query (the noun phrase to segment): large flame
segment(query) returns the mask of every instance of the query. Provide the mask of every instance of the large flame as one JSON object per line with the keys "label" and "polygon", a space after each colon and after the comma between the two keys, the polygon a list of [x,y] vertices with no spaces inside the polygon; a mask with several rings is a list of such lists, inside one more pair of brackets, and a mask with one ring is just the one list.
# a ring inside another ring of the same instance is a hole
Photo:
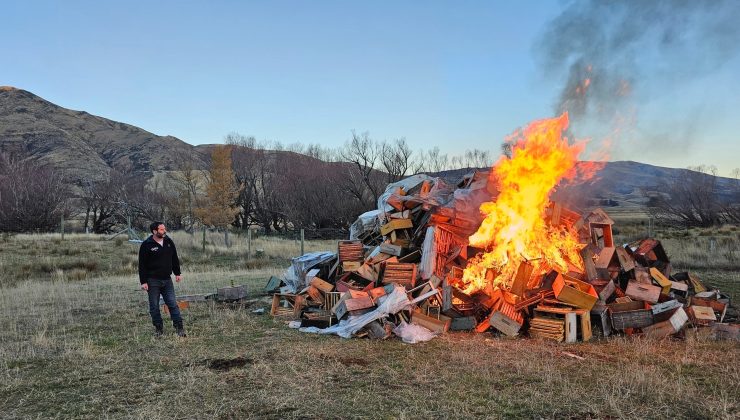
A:
{"label": "large flame", "polygon": [[483,248],[487,251],[469,260],[463,275],[463,290],[467,293],[492,287],[509,288],[521,262],[527,261],[534,265],[537,274],[552,269],[567,273],[569,263],[582,269],[582,261],[578,253],[581,247],[576,233],[562,226],[554,227],[547,223],[544,216],[551,192],[561,179],[574,176],[578,156],[584,149],[585,143],[570,144],[562,134],[568,125],[568,114],[564,113],[561,117],[536,121],[514,135],[511,159],[503,157],[493,166],[494,178],[498,183],[499,194],[495,202],[487,202],[481,205],[480,209],[485,218],[476,233],[469,237],[470,245]]}

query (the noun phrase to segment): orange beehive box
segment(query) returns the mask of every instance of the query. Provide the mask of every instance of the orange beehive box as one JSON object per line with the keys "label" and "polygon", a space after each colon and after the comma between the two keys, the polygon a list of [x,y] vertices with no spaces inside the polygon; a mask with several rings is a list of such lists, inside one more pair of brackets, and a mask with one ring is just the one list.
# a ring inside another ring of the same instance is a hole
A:
{"label": "orange beehive box", "polygon": [[565,275],[558,274],[552,286],[554,292],[557,299],[563,302],[574,305],[579,308],[591,310],[598,299],[598,295],[593,286],[587,283]]}

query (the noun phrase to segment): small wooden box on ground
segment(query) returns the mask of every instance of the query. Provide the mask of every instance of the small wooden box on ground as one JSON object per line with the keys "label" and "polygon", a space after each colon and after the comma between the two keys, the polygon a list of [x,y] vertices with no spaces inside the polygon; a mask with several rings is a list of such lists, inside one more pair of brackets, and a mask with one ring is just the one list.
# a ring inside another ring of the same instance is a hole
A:
{"label": "small wooden box on ground", "polygon": [[[177,300],[176,302],[178,307],[181,311],[188,308],[189,306],[189,302],[187,301]],[[162,304],[162,312],[169,315],[170,313],[168,306],[166,304]]]}
{"label": "small wooden box on ground", "polygon": [[715,313],[719,315],[719,321],[722,322],[726,314],[728,304],[715,300],[693,296],[690,301],[692,306],[701,306],[708,307],[712,308]]}
{"label": "small wooden box on ground", "polygon": [[247,285],[240,285],[239,286],[227,287],[217,289],[217,299],[220,301],[235,301],[243,299],[247,297]]}

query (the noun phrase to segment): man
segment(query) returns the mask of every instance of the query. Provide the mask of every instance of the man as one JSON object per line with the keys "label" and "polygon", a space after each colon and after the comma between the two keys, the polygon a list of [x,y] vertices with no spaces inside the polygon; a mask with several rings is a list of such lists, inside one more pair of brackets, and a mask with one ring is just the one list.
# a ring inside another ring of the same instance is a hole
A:
{"label": "man", "polygon": [[174,242],[166,234],[165,225],[161,222],[153,222],[150,226],[151,235],[141,244],[139,252],[139,273],[141,288],[148,292],[149,310],[155,330],[155,337],[161,337],[163,333],[163,322],[159,307],[160,294],[169,310],[173,324],[178,336],[182,337],[186,336],[180,311],[175,298],[174,286],[170,275],[174,272],[177,283],[182,280],[179,261]]}

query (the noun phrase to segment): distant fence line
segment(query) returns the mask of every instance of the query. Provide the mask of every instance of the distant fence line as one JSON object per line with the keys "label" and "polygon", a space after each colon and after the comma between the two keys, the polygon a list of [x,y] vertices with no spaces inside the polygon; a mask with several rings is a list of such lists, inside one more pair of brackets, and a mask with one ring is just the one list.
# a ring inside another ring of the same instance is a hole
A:
{"label": "distant fence line", "polygon": [[[247,229],[229,227],[229,235],[240,237],[247,235],[249,230],[254,238],[265,236],[296,240],[300,240],[302,229],[304,239],[308,240],[325,239],[346,239],[350,233],[347,229],[329,228],[302,228],[295,227],[267,232],[262,227],[251,227]],[[13,228],[9,231],[0,231],[0,233],[56,233],[63,234],[80,233],[93,234],[91,227],[85,229],[83,220],[78,218],[70,219],[60,218],[58,223],[50,229],[39,229],[34,226],[25,226],[21,223],[12,224]],[[145,239],[150,233],[144,228],[125,225],[117,225],[102,235],[109,235],[111,239],[123,235],[129,239]],[[195,226],[192,232],[185,229],[168,229],[172,231],[186,232],[194,235],[202,233],[204,229],[209,233],[223,233],[224,230],[201,226]]]}

